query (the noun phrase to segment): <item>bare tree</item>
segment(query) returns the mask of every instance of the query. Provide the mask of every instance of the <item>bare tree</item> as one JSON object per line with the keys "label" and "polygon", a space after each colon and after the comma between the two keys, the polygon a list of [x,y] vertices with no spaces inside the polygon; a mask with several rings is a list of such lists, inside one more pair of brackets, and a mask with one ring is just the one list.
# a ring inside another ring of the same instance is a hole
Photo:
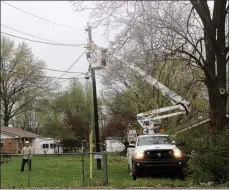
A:
{"label": "bare tree", "polygon": [[[141,48],[137,47],[135,42],[139,41],[138,45],[150,43],[152,49],[151,54],[155,51],[160,55],[166,58],[175,59],[180,59],[187,62],[189,66],[198,68],[202,70],[204,74],[204,82],[208,90],[210,115],[213,131],[218,131],[224,129],[225,125],[227,101],[228,94],[226,85],[227,81],[226,72],[228,61],[228,29],[226,28],[228,11],[228,2],[225,0],[221,1],[215,0],[211,9],[207,1],[192,0],[189,2],[154,2],[148,1],[132,2],[128,1],[114,2],[94,2],[90,8],[94,26],[102,25],[106,27],[107,32],[112,29],[120,30],[120,32],[111,44],[111,49],[118,51],[123,52],[122,48],[132,46],[136,48],[136,52],[141,53]],[[90,7],[81,2],[73,2],[77,12],[78,11],[86,10]],[[139,33],[143,33],[142,38],[133,39],[137,36],[138,30],[133,33],[134,28],[139,29]],[[151,60],[153,69],[155,66],[155,61]],[[148,30],[152,32],[151,36],[145,36],[150,34]]]}

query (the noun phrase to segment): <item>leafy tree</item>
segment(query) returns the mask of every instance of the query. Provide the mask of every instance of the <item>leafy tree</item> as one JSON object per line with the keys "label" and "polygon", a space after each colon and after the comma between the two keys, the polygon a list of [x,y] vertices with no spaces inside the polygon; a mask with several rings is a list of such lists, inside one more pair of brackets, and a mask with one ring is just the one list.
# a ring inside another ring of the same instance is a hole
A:
{"label": "leafy tree", "polygon": [[45,66],[44,61],[35,58],[31,50],[26,43],[21,43],[16,47],[14,46],[14,42],[2,35],[1,40],[1,56],[0,73],[1,71],[0,80],[1,88],[0,92],[1,98],[1,108],[0,117],[4,122],[4,126],[8,126],[10,121],[14,119],[17,115],[21,113],[25,113],[25,110],[30,109],[31,105],[36,106],[45,94],[51,89],[50,80],[45,78],[45,74],[40,68]]}
{"label": "leafy tree", "polygon": [[202,182],[208,183],[206,182],[223,183],[228,183],[229,179],[229,158],[228,160],[229,153],[229,135],[227,130],[223,131],[211,136],[206,132],[205,136],[199,137],[195,137],[195,141],[193,140],[190,146],[193,146],[193,150],[195,150],[195,154],[193,154],[191,159],[189,160],[188,165],[189,166],[188,170],[191,174],[192,179],[193,179],[195,184],[199,184]]}
{"label": "leafy tree", "polygon": [[112,138],[117,140],[124,144],[126,141],[127,135],[126,135],[128,130],[130,129],[134,129],[134,128],[138,129],[139,128],[137,124],[136,125],[136,120],[127,116],[126,117],[121,115],[114,115],[110,120],[109,122],[104,129],[103,133],[102,138],[112,137]]}
{"label": "leafy tree", "polygon": [[[202,73],[197,68],[189,69],[185,62],[180,60],[176,61],[168,60],[168,61],[159,63],[155,69],[155,76],[159,81],[191,103],[192,110],[188,116],[184,115],[179,116],[166,119],[162,121],[162,123],[166,130],[169,132],[171,129],[175,131],[180,125],[185,124],[189,124],[188,121],[194,122],[193,120],[201,116],[206,117],[208,110],[208,102],[205,97],[207,97],[207,92],[206,88],[202,82],[203,77]],[[154,87],[148,84],[143,77],[136,76],[132,73],[125,73],[128,75],[127,79],[133,78],[132,81],[125,81],[130,84],[127,88],[120,92],[116,90],[116,86],[114,86],[114,90],[110,91],[107,96],[108,97],[105,101],[107,105],[112,111],[111,115],[115,117],[120,116],[132,118],[136,121],[136,114],[147,111],[172,105],[167,97],[163,96],[161,92]],[[105,76],[104,80],[110,84],[114,80],[109,77]]]}
{"label": "leafy tree", "polygon": [[92,99],[91,95],[92,93],[90,90],[84,91],[82,86],[80,82],[73,80],[70,84],[69,88],[64,91],[59,93],[59,94],[55,99],[51,101],[47,108],[48,112],[43,117],[43,122],[44,127],[40,128],[43,135],[48,135],[53,137],[56,139],[61,139],[64,144],[72,144],[72,146],[80,146],[82,140],[88,140],[90,130],[92,115]]}
{"label": "leafy tree", "polygon": [[187,126],[191,123],[196,122],[199,117],[204,117],[202,118],[208,117],[208,100],[207,89],[202,81],[204,77],[202,72],[196,68],[191,68],[184,62],[180,60],[169,60],[158,64],[156,71],[156,77],[164,84],[183,98],[190,102],[190,107],[191,109],[189,115],[182,115],[175,117],[169,118],[163,122],[166,127],[167,125],[167,130],[171,130],[175,131],[179,127],[182,125],[186,125]]}

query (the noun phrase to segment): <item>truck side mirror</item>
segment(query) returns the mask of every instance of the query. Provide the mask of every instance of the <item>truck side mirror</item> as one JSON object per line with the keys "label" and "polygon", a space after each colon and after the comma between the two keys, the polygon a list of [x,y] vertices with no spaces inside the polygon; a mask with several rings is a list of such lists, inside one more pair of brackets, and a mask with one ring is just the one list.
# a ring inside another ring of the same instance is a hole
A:
{"label": "truck side mirror", "polygon": [[173,140],[172,143],[174,145],[177,143]]}
{"label": "truck side mirror", "polygon": [[125,147],[128,148],[134,148],[135,146],[135,144],[129,144],[129,142],[125,142]]}
{"label": "truck side mirror", "polygon": [[125,145],[126,148],[129,144],[129,142],[125,142],[124,146]]}
{"label": "truck side mirror", "polygon": [[129,148],[135,148],[135,145],[131,145],[131,144],[125,147]]}

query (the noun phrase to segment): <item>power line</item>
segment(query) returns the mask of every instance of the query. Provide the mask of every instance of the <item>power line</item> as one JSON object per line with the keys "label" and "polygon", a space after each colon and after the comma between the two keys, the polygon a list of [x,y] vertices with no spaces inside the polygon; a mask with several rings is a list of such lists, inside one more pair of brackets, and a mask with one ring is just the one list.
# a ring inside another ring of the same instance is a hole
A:
{"label": "power line", "polygon": [[85,74],[88,72],[80,72],[72,71],[74,72],[68,71],[66,72],[66,71],[54,69],[42,67],[37,66],[33,66],[33,67],[44,70],[48,70],[58,72],[62,72],[68,73],[72,74],[70,73],[74,74],[78,74],[77,73],[81,74]]}
{"label": "power line", "polygon": [[[36,68],[51,70],[61,72],[65,72],[60,76],[62,77],[49,77],[47,76],[33,75],[25,73],[15,72],[16,71],[11,71],[11,73],[14,73],[24,75],[28,75],[38,77],[46,78],[50,78],[57,79],[55,82],[55,84],[58,80],[63,79],[85,79],[85,77],[83,78],[73,78],[75,77],[69,78],[61,78],[67,73],[81,73],[77,76],[83,75],[81,74],[86,74],[82,72],[69,72],[70,69],[76,64],[86,51],[86,49],[77,59],[66,71],[63,71],[52,69],[45,68],[39,67]],[[3,71],[8,71],[6,70],[5,70]]]}
{"label": "power line", "polygon": [[[34,75],[25,73],[15,72],[17,71],[12,71],[8,73],[13,73],[23,75],[27,75],[31,76],[45,78],[56,79],[60,80],[58,79],[64,79],[62,80],[67,79],[85,79],[85,77],[83,78],[77,78],[73,77],[71,78],[67,78],[53,77],[48,76]],[[78,75],[77,77],[81,75],[83,74]]]}
{"label": "power line", "polygon": [[65,72],[67,71],[53,69],[40,67],[35,67],[37,68],[47,70],[59,72],[72,73],[77,73],[86,74],[83,72],[69,72],[71,71]]}
{"label": "power line", "polygon": [[12,28],[4,25],[2,23],[1,26],[2,26],[9,29],[23,34],[33,37],[43,40],[44,40],[55,43],[59,43],[60,42],[56,42],[43,38],[39,37],[26,33]]}
{"label": "power line", "polygon": [[3,32],[0,32],[3,34],[14,37],[25,40],[34,42],[39,43],[50,45],[64,46],[77,47],[83,46],[86,44],[77,44],[79,45],[75,44],[77,45],[65,44],[52,43],[46,42],[38,41],[22,37],[18,36]]}
{"label": "power line", "polygon": [[33,14],[23,10],[19,8],[8,3],[4,1],[1,1],[4,3],[20,11],[30,15],[32,16],[40,19],[51,23],[56,25],[63,26],[64,27],[73,29],[78,30],[86,30],[84,29],[78,28],[62,24],[49,20]]}
{"label": "power line", "polygon": [[77,59],[66,71],[67,72],[65,72],[58,78],[56,82],[60,79],[73,67],[79,60],[84,54],[86,51],[86,49]]}
{"label": "power line", "polygon": [[[44,40],[58,44],[65,44],[63,43],[57,42],[47,39],[32,35],[33,34],[29,34],[24,32],[10,27],[2,24],[0,25],[2,26],[9,29],[23,34],[36,38],[43,40]],[[80,44],[67,44],[73,46],[77,46]]]}

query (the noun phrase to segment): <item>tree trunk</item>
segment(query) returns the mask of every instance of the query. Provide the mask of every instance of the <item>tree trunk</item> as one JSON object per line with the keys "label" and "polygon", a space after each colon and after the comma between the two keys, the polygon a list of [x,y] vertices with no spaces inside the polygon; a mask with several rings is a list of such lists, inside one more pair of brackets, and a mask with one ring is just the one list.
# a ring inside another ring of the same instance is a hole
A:
{"label": "tree trunk", "polygon": [[4,120],[4,127],[8,127],[9,125],[9,120],[11,120],[7,117],[5,117]]}
{"label": "tree trunk", "polygon": [[[224,129],[226,124],[227,99],[228,95],[226,89],[226,65],[225,44],[225,16],[221,11],[225,10],[226,2],[224,4],[222,0],[222,9],[219,10],[219,14],[214,15],[213,22],[207,22],[206,17],[203,17],[204,31],[204,37],[206,57],[206,61],[204,65],[206,71],[205,76],[205,82],[208,89],[209,99],[209,106],[210,110],[209,114],[211,123],[212,132],[215,133]],[[198,13],[202,19],[202,14],[196,4],[195,7]],[[206,13],[207,18],[211,18],[210,17],[209,13]],[[197,3],[200,4],[202,3]],[[212,30],[207,30],[210,29]]]}
{"label": "tree trunk", "polygon": [[226,122],[226,106],[227,96],[226,94],[222,95],[220,93],[218,85],[211,81],[207,82],[209,97],[210,114],[211,126],[213,133],[218,132],[216,131],[221,131],[225,128]]}

